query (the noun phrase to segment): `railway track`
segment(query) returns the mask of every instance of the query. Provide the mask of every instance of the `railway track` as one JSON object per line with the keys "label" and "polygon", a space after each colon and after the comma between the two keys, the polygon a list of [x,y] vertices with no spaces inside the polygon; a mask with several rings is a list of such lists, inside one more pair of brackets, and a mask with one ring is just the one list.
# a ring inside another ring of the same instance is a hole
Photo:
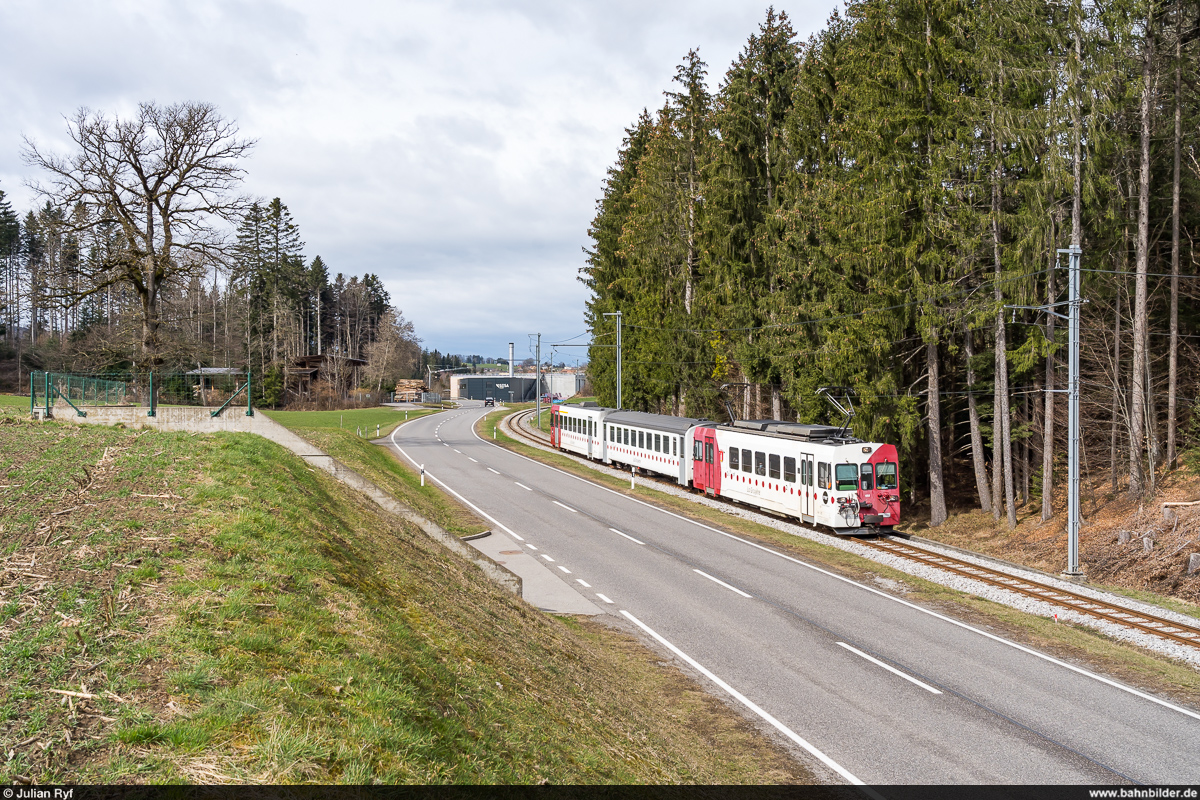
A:
{"label": "railway track", "polygon": [[[1034,581],[885,536],[858,536],[853,538],[857,543],[872,549],[1013,592],[1023,596],[1057,605],[1084,615],[1137,630],[1166,640],[1200,649],[1200,624],[1193,626],[1165,619],[1078,593]],[[549,442],[524,429],[522,418],[534,412],[529,411],[513,415],[510,427],[519,437],[545,446]]]}

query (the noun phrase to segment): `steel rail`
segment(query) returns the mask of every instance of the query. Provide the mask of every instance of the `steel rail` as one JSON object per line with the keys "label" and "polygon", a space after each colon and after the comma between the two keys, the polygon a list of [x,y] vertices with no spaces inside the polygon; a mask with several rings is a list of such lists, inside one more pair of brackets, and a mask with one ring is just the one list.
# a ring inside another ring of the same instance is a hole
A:
{"label": "steel rail", "polygon": [[1015,592],[1024,596],[1058,605],[1083,614],[1144,632],[1179,643],[1200,648],[1200,628],[1169,620],[1081,594],[1041,583],[913,545],[885,538],[873,539],[854,537],[855,541],[868,547],[945,571]]}
{"label": "steel rail", "polygon": [[[1082,614],[1147,633],[1171,641],[1200,649],[1200,624],[1193,626],[1165,619],[1149,614],[990,568],[890,538],[868,538],[857,536],[851,538],[858,543],[876,550],[1001,588],[1035,599],[1042,600]],[[534,412],[524,411],[510,416],[510,429],[523,438],[545,446],[548,442],[523,429],[521,417]],[[770,516],[798,524],[796,520],[760,510]],[[656,478],[653,474],[645,473],[642,478]],[[824,533],[818,529],[804,525],[806,529]]]}

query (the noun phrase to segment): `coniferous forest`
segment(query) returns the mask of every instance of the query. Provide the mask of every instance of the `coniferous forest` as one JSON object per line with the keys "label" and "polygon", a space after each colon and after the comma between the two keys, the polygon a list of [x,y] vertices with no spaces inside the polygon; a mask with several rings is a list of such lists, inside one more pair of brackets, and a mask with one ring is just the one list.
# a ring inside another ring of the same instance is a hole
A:
{"label": "coniferous forest", "polygon": [[787,14],[771,9],[710,94],[706,64],[695,50],[685,56],[659,108],[634,120],[602,187],[581,279],[589,288],[590,376],[603,404],[615,404],[615,310],[623,314],[623,398],[625,408],[726,419],[725,398],[739,417],[835,421],[816,389],[844,385],[855,393],[857,436],[898,445],[909,499],[928,503],[931,525],[946,520],[947,501],[981,508],[1015,526],[1017,505],[1032,504],[1048,520],[1061,506],[1066,469],[1066,323],[1034,307],[1066,301],[1066,258],[1056,251],[1077,244],[1083,252],[1081,381],[1084,491],[1146,495],[1200,445],[1200,313],[1195,240],[1200,233],[1200,54],[1200,3],[1163,1],[966,3],[953,0],[854,0],[806,42],[799,39]]}

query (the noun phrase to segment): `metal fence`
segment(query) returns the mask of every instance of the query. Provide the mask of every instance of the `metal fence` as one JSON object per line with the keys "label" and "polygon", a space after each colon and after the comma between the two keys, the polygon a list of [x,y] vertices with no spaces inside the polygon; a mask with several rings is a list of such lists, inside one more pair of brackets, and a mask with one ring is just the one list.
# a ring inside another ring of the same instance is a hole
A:
{"label": "metal fence", "polygon": [[185,406],[216,407],[211,416],[217,416],[236,400],[239,408],[244,403],[248,417],[253,415],[252,380],[250,373],[210,369],[181,372],[147,372],[96,374],[62,373],[34,371],[30,375],[30,413],[42,408],[48,417],[56,402],[61,399],[70,405],[79,416],[86,416],[86,406],[146,407],[148,416],[155,417],[158,406]]}

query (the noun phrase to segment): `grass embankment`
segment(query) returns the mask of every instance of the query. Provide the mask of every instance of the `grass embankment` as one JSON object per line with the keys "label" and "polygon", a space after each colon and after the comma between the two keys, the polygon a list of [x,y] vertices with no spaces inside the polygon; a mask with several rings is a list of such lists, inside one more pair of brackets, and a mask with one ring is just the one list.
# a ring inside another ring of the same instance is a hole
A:
{"label": "grass embankment", "polygon": [[0,414],[0,671],[1,781],[74,782],[450,782],[718,782],[794,780],[806,777],[743,723],[628,639],[588,625],[549,618],[486,581],[476,569],[269,441],[247,434],[194,435],[30,422],[14,411]]}
{"label": "grass embankment", "polygon": [[[628,475],[590,469],[563,455],[538,449],[508,436],[500,429],[496,442],[524,455],[583,477],[614,490],[654,504],[700,522],[756,540],[797,557],[823,565],[840,574],[876,586],[918,604],[1005,635],[1011,639],[1074,662],[1090,666],[1145,689],[1172,696],[1193,706],[1200,706],[1200,672],[1183,663],[1112,638],[1090,628],[1039,617],[904,573],[841,549],[787,533],[683,498],[655,490],[647,481],[639,480],[631,491]],[[499,410],[482,419],[478,428],[490,432],[510,410]],[[1197,612],[1197,608],[1174,600],[1163,605]]]}
{"label": "grass embankment", "polygon": [[435,412],[430,410],[408,411],[386,408],[338,412],[265,412],[273,419],[309,441],[344,464],[370,480],[401,502],[450,532],[463,537],[490,529],[490,525],[448,497],[429,480],[422,488],[419,472],[395,457],[384,448],[370,443],[369,438],[375,438],[377,424],[381,436],[388,436],[397,426]]}
{"label": "grass embankment", "polygon": [[0,394],[0,408],[11,408],[29,410],[30,406],[30,399],[28,396]]}

